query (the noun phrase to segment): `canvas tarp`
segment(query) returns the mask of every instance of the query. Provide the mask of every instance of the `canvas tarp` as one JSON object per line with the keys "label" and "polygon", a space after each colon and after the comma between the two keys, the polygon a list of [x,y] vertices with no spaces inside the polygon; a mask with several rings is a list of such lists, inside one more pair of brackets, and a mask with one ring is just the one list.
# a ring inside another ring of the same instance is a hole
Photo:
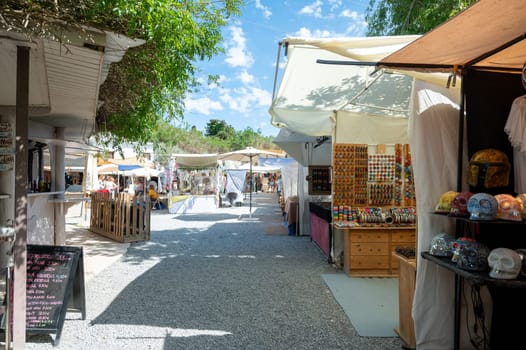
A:
{"label": "canvas tarp", "polygon": [[526,44],[526,13],[523,0],[480,0],[467,9],[408,45],[381,60],[379,66],[407,70],[438,71],[450,73],[455,66],[459,72],[466,67],[472,66],[479,69],[486,68],[501,70],[511,70],[520,71],[525,60]]}
{"label": "canvas tarp", "polygon": [[215,154],[172,154],[175,160],[178,167],[189,168],[213,168],[217,166],[218,154],[214,153]]}
{"label": "canvas tarp", "polygon": [[273,140],[273,142],[286,152],[302,166],[317,165],[331,165],[332,157],[332,145],[330,136],[326,139],[320,139],[314,136],[310,136],[295,132],[287,128],[281,128],[277,136]]}
{"label": "canvas tarp", "polygon": [[397,36],[391,37],[351,38],[327,39],[292,38],[281,41],[287,48],[287,64],[276,95],[273,100],[269,111],[273,125],[280,127],[286,127],[292,131],[311,136],[331,136],[334,123],[331,112],[342,109],[374,115],[387,115],[395,117],[405,116],[409,93],[410,79],[406,76],[375,71],[375,67],[363,63],[373,64],[386,55],[414,40],[417,36]]}

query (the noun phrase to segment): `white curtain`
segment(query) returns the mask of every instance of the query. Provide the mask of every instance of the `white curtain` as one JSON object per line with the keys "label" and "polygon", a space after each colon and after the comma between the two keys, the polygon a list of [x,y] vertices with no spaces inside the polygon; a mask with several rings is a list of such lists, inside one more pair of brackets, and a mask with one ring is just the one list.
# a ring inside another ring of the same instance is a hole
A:
{"label": "white curtain", "polygon": [[[432,237],[441,232],[455,234],[455,220],[447,217],[431,214],[442,193],[451,190],[457,190],[458,144],[459,122],[458,90],[447,89],[426,82],[415,80],[412,99],[413,106],[409,126],[409,137],[412,155],[418,216],[418,228],[417,249],[419,253],[429,250],[429,245]],[[455,282],[454,273],[422,258],[417,254],[417,267],[416,286],[412,314],[414,320],[417,348],[421,350],[452,349],[454,342],[454,300]],[[466,333],[465,307],[470,308],[470,305],[462,305],[460,349],[469,349],[473,348]],[[464,136],[464,154],[462,158],[464,181],[468,162],[466,154],[466,139]],[[482,290],[486,313],[491,310],[488,300],[487,290]],[[464,283],[464,293],[469,293],[469,283]],[[462,190],[467,190],[467,184],[463,181]]]}

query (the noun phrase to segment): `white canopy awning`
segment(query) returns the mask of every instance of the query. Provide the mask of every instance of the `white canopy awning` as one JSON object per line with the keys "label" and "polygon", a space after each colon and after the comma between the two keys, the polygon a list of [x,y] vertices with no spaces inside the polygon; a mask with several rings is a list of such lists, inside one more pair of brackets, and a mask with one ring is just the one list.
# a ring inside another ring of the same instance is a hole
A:
{"label": "white canopy awning", "polygon": [[387,115],[393,117],[406,117],[410,94],[411,78],[403,75],[375,72],[375,63],[384,56],[402,47],[419,36],[396,36],[390,37],[319,39],[309,39],[293,38],[284,40],[288,53],[288,61],[277,94],[273,100],[269,111],[273,125],[280,127],[286,127],[292,131],[311,136],[330,136],[335,122],[331,114],[336,110],[345,110],[374,115]]}
{"label": "white canopy awning", "polygon": [[282,128],[272,142],[277,145],[300,164],[303,166],[316,165],[331,165],[332,159],[332,139],[330,136],[326,138],[320,139],[314,136],[310,136],[294,132],[286,128]]}
{"label": "white canopy awning", "polygon": [[217,166],[218,156],[217,152],[212,154],[173,154],[173,158],[174,156],[178,167],[195,168],[213,167]]}

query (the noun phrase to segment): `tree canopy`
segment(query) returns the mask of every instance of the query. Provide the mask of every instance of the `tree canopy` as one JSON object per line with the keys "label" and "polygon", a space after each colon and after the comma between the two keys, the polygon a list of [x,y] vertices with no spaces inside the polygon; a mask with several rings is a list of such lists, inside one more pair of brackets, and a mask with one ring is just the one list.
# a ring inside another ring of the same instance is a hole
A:
{"label": "tree canopy", "polygon": [[367,36],[373,36],[396,35],[419,34],[424,34],[439,25],[477,1],[478,0],[369,0],[369,4],[366,12],[366,20],[368,24]]}
{"label": "tree canopy", "polygon": [[[104,102],[97,112],[97,131],[105,137],[105,141],[116,146],[124,141],[147,142],[162,120],[182,119],[183,115],[185,94],[198,87],[196,61],[209,59],[221,52],[222,28],[227,25],[230,18],[239,14],[243,0],[102,0],[3,0],[0,4],[0,28],[21,32],[31,36],[50,36],[57,28],[82,30],[85,26],[115,32],[146,41],[144,45],[128,50],[121,62],[112,65],[108,76],[100,90],[100,99]],[[210,76],[209,81],[215,81],[216,76]]]}
{"label": "tree canopy", "polygon": [[224,138],[213,135],[208,132],[205,134],[193,127],[181,128],[177,128],[166,122],[161,122],[161,127],[159,127],[152,137],[156,157],[161,164],[170,159],[173,153],[222,153],[242,149],[251,146],[257,148],[278,151],[279,147],[272,142],[273,138],[269,136],[263,136],[259,130],[255,131],[249,127],[241,131],[235,131],[234,128],[222,120],[211,120],[207,125],[220,125],[231,131],[232,135],[228,138]]}
{"label": "tree canopy", "polygon": [[206,136],[214,136],[219,138],[223,140],[227,140],[230,138],[234,137],[235,133],[235,129],[230,125],[229,125],[223,120],[212,119],[207,123],[206,130]]}

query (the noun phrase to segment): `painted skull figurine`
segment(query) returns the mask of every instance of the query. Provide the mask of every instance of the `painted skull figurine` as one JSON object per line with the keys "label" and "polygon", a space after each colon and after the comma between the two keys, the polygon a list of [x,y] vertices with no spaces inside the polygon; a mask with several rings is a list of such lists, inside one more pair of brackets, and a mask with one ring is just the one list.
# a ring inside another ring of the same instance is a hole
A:
{"label": "painted skull figurine", "polygon": [[452,191],[448,191],[444,193],[443,193],[439,199],[439,200],[435,207],[435,211],[436,213],[440,213],[449,214],[453,202],[455,198],[458,194],[458,192]]}
{"label": "painted skull figurine", "polygon": [[494,248],[490,253],[487,259],[489,265],[491,269],[489,276],[496,279],[516,279],[521,271],[522,263],[521,256],[515,251],[511,249],[505,248]]}
{"label": "painted skull figurine", "polygon": [[511,195],[507,194],[499,194],[494,196],[498,203],[498,209],[496,217],[499,219],[511,221],[522,221],[522,217],[521,215],[522,209],[522,205],[520,201],[515,197]]}
{"label": "painted skull figurine", "polygon": [[446,233],[439,233],[431,239],[429,252],[431,255],[445,257],[451,257],[453,254],[453,245],[455,241],[454,237],[450,234]]}
{"label": "painted skull figurine", "polygon": [[526,194],[518,194],[516,198],[521,204],[521,216],[523,220],[526,220]]}
{"label": "painted skull figurine", "polygon": [[473,194],[472,192],[466,191],[465,192],[461,192],[454,198],[449,215],[451,216],[458,217],[469,217],[470,214],[469,214],[467,206],[469,200]]}
{"label": "painted skull figurine", "polygon": [[471,196],[468,202],[468,211],[470,214],[470,220],[495,220],[498,208],[498,203],[494,196],[486,193],[478,193]]}
{"label": "painted skull figurine", "polygon": [[453,242],[452,247],[452,252],[451,261],[455,263],[457,263],[459,259],[460,255],[460,251],[463,247],[463,246],[469,242],[474,242],[474,240],[468,237],[460,237]]}
{"label": "painted skull figurine", "polygon": [[466,241],[460,248],[458,257],[457,266],[462,269],[476,271],[485,271],[488,267],[488,258],[490,251],[488,247],[482,243],[474,241]]}

